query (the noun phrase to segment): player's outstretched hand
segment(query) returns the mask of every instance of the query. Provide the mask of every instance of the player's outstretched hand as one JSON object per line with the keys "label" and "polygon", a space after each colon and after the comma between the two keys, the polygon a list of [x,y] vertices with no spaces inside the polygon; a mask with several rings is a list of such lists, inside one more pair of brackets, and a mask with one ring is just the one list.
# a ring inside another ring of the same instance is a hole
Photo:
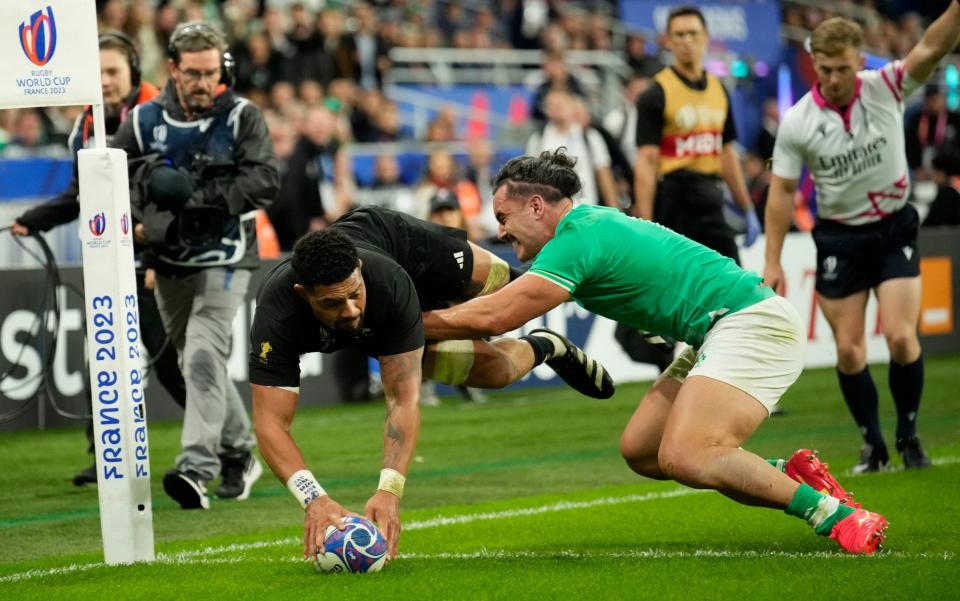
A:
{"label": "player's outstretched hand", "polygon": [[772,289],[779,295],[784,296],[786,291],[784,273],[780,263],[768,263],[765,266],[763,274],[764,283]]}
{"label": "player's outstretched hand", "polygon": [[328,496],[324,495],[314,500],[306,507],[304,525],[304,558],[308,559],[313,557],[318,549],[323,547],[328,526],[334,525],[338,530],[343,530],[344,526],[341,520],[346,515],[358,515],[348,511]]}
{"label": "player's outstretched hand", "polygon": [[368,500],[365,509],[366,517],[376,523],[388,544],[388,561],[396,557],[401,527],[399,512],[400,499],[389,491],[378,490],[376,494]]}

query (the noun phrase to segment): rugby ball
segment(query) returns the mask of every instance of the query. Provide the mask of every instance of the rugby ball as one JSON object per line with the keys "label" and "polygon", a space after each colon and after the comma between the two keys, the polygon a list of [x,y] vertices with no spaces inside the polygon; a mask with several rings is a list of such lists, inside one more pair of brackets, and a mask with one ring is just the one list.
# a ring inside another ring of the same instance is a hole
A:
{"label": "rugby ball", "polygon": [[345,530],[339,530],[333,525],[329,526],[326,532],[323,549],[319,549],[315,557],[315,564],[318,571],[327,573],[334,572],[361,573],[379,571],[386,562],[387,542],[374,523],[362,517],[346,516],[341,520],[345,526]]}

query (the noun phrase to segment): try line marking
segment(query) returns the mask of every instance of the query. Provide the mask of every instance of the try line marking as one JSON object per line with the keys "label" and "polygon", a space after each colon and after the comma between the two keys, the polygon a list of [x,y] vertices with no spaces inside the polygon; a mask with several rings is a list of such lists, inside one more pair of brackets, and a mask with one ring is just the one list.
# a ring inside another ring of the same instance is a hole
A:
{"label": "try line marking", "polygon": [[[708,491],[682,488],[672,490],[642,494],[635,494],[618,497],[610,496],[587,501],[564,501],[534,507],[451,516],[440,516],[431,519],[407,522],[404,526],[404,530],[415,530],[449,526],[474,522],[533,515],[610,505],[666,499],[703,493]],[[154,563],[171,564],[198,564],[211,562],[211,557],[230,553],[235,557],[219,558],[222,563],[241,561],[243,552],[255,549],[287,545],[295,545],[303,541],[297,537],[287,537],[271,541],[260,541],[207,547],[199,549],[172,553],[158,553]],[[20,582],[37,578],[83,572],[102,567],[108,567],[102,562],[85,564],[72,564],[64,567],[34,570],[11,574],[0,578],[0,583]]]}
{"label": "try line marking", "polygon": [[[677,551],[648,549],[619,553],[596,553],[571,551],[560,551],[553,553],[536,553],[525,551],[511,551],[483,550],[471,553],[401,553],[399,558],[414,560],[422,559],[545,558],[555,557],[584,558],[767,558],[819,558],[838,559],[859,557],[831,551],[804,553],[711,550]],[[405,531],[450,526],[475,522],[534,515],[627,503],[642,502],[700,494],[713,491],[679,488],[668,491],[604,497],[587,501],[565,501],[533,507],[439,517],[407,522],[403,527]],[[205,547],[200,549],[170,553],[159,552],[153,563],[171,565],[224,564],[248,561],[269,562],[303,561],[300,557],[278,560],[263,558],[246,558],[244,551],[287,545],[297,545],[303,541],[298,537],[287,537],[281,539]],[[0,584],[26,581],[38,578],[84,572],[107,566],[102,562],[85,564],[73,564],[62,567],[27,571],[0,577]],[[874,556],[878,558],[901,559],[932,558],[950,560],[955,556],[950,552],[913,554],[900,552],[885,552]],[[960,462],[960,457],[941,457],[932,459],[935,465],[946,465]],[[231,557],[216,557],[230,552]],[[851,474],[852,478],[864,474]]]}
{"label": "try line marking", "polygon": [[[699,549],[692,551],[681,551],[650,548],[621,552],[600,552],[580,551],[571,549],[546,552],[519,550],[482,550],[468,553],[400,553],[398,560],[410,561],[425,560],[497,560],[542,559],[546,560],[567,559],[579,560],[584,559],[686,559],[709,558],[738,559],[801,559],[860,560],[860,556],[831,551],[801,552],[765,551],[734,551],[718,549]],[[181,566],[208,565],[226,565],[246,563],[273,564],[307,563],[302,557],[291,556],[282,558],[252,557],[240,553],[229,556],[203,556],[179,554],[159,554],[152,564]],[[33,570],[0,578],[0,583],[22,582],[36,578],[84,572],[107,566],[103,563],[92,563],[45,570]],[[956,557],[952,552],[909,553],[905,552],[885,552],[876,555],[871,559],[889,561],[898,560],[929,559],[951,561]],[[278,542],[293,544],[300,541],[290,538]],[[261,547],[270,545],[261,543]]]}

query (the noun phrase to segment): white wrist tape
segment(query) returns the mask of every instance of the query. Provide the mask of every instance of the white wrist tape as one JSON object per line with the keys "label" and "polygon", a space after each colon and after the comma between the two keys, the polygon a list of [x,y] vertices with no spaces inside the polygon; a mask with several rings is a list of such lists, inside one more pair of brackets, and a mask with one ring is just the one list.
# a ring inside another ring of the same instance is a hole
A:
{"label": "white wrist tape", "polygon": [[309,503],[318,498],[327,494],[309,470],[304,469],[296,472],[287,480],[287,487],[293,495],[299,502],[302,508],[306,508]]}
{"label": "white wrist tape", "polygon": [[402,498],[405,481],[405,476],[396,470],[390,468],[386,468],[381,470],[378,490],[382,490],[392,494],[399,498]]}

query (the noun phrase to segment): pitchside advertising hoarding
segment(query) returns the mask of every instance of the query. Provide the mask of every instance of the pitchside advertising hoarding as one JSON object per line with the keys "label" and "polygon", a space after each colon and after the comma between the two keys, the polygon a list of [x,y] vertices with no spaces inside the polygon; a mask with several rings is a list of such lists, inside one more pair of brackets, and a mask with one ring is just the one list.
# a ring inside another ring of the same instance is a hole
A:
{"label": "pitchside advertising hoarding", "polygon": [[0,108],[96,104],[101,102],[99,61],[90,60],[98,56],[97,26],[93,0],[1,0],[0,5],[0,56],[3,64],[0,68]]}
{"label": "pitchside advertising hoarding", "polygon": [[[39,349],[23,345],[39,321],[35,299],[42,297],[44,274],[40,269],[4,272],[3,281],[20,292],[16,295],[0,295],[0,373],[6,373],[14,362],[19,363],[0,384],[0,408],[23,402],[37,394],[43,362]],[[947,228],[941,231],[922,230],[919,243],[923,281],[923,296],[920,325],[921,340],[927,354],[960,352],[960,330],[956,319],[960,297],[960,247],[956,243],[960,230]],[[835,365],[836,355],[832,334],[816,303],[814,284],[816,257],[810,234],[791,233],[786,238],[783,255],[788,298],[804,319],[808,343],[806,361],[807,367]],[[568,303],[525,325],[522,332],[546,326],[566,335],[607,366],[617,383],[655,378],[656,367],[632,362],[614,339],[615,323],[588,313],[574,303]],[[84,312],[82,299],[62,288],[60,292],[61,317],[57,342],[49,379],[62,403],[72,412],[85,412],[83,341]],[[255,294],[271,263],[266,263],[253,274],[246,302],[242,304],[233,323],[233,347],[229,353],[228,370],[248,404],[250,392],[247,378],[249,327],[256,308]],[[302,357],[301,405],[323,405],[341,401],[331,367],[332,355],[309,354]],[[181,418],[182,412],[154,381],[146,374],[146,401],[151,418]],[[887,362],[889,354],[878,323],[876,304],[872,299],[867,309],[867,330],[868,360],[873,363]],[[548,367],[541,366],[513,387],[562,385]],[[740,251],[744,267],[757,272],[762,271],[764,242],[762,238],[751,248]],[[37,428],[36,411],[12,424],[0,425],[0,430]],[[77,268],[62,269],[64,284],[78,285],[81,275]],[[48,412],[45,417],[48,426],[69,424]],[[514,262],[515,258],[511,250],[501,248],[495,252]],[[88,309],[86,319],[92,319]]]}

